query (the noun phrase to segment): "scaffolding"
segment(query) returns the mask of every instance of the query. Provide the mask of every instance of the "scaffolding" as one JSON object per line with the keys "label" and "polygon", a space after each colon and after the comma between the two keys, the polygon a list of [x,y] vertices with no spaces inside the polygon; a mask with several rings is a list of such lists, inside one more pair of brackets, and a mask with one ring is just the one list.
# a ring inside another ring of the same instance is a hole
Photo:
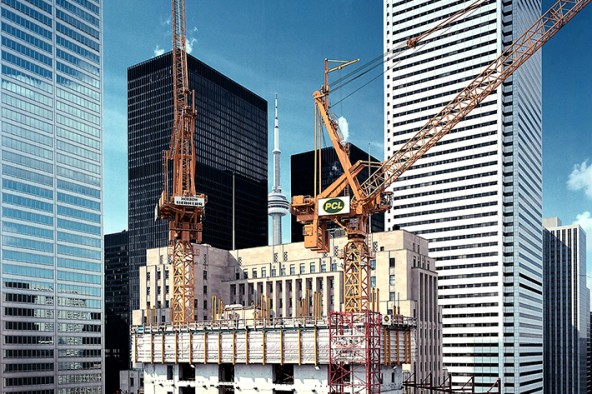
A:
{"label": "scaffolding", "polygon": [[329,320],[330,349],[329,380],[330,393],[379,393],[381,383],[380,379],[381,363],[381,313],[370,311],[363,312],[331,312]]}

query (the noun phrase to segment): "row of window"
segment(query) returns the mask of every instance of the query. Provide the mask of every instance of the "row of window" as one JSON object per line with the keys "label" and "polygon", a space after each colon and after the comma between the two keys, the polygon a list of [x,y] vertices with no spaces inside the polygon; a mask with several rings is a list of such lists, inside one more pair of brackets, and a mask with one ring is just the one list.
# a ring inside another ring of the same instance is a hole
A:
{"label": "row of window", "polygon": [[2,59],[20,68],[24,68],[33,73],[44,78],[51,80],[53,76],[52,72],[34,63],[6,51],[2,51]]}
{"label": "row of window", "polygon": [[75,15],[86,21],[90,23],[94,26],[98,28],[99,26],[99,18],[98,18],[82,9],[76,6],[70,2],[66,0],[56,0],[56,4],[61,7]]}
{"label": "row of window", "polygon": [[5,358],[54,358],[54,349],[5,349],[4,354]]}
{"label": "row of window", "polygon": [[2,3],[6,4],[10,6],[28,16],[48,26],[52,27],[52,18],[43,13],[40,12],[33,8],[32,8],[17,0],[2,0]]}
{"label": "row of window", "polygon": [[55,332],[55,323],[35,322],[11,321],[5,321],[4,325],[6,330],[31,331],[36,331]]}
{"label": "row of window", "polygon": [[58,87],[56,90],[56,96],[63,99],[87,109],[88,109],[96,113],[100,113],[100,108],[99,104],[84,98],[79,94],[74,94],[66,90],[62,89]]}
{"label": "row of window", "polygon": [[36,34],[44,37],[51,41],[52,38],[52,33],[50,30],[43,27],[5,8],[2,8],[1,13],[2,17],[15,23]]}
{"label": "row of window", "polygon": [[7,79],[3,79],[1,85],[3,90],[12,92],[21,97],[25,97],[38,103],[49,107],[53,107],[53,101],[51,97],[47,96],[36,91],[15,83]]}
{"label": "row of window", "polygon": [[26,114],[20,112],[14,111],[8,108],[3,108],[1,113],[3,120],[5,119],[13,121],[18,124],[27,126],[33,129],[47,133],[49,135],[53,135],[53,127],[51,123],[43,121],[34,117],[29,116]]}
{"label": "row of window", "polygon": [[53,191],[48,189],[43,188],[27,183],[23,183],[4,178],[2,181],[2,185],[3,189],[11,190],[19,192],[33,195],[39,197],[52,200],[53,196]]}
{"label": "row of window", "polygon": [[57,175],[60,176],[94,186],[101,186],[101,181],[100,177],[91,175],[85,173],[60,166],[57,166]]}
{"label": "row of window", "polygon": [[39,132],[25,128],[6,122],[2,122],[2,131],[7,134],[11,134],[49,147],[53,147],[53,137],[39,133]]}
{"label": "row of window", "polygon": [[57,153],[56,157],[56,161],[61,164],[67,165],[67,166],[76,168],[96,174],[101,174],[101,166],[84,161],[77,158],[61,154],[62,153]]}
{"label": "row of window", "polygon": [[102,293],[101,287],[92,287],[87,285],[83,286],[76,285],[70,284],[66,284],[58,283],[58,292],[61,293],[75,294],[82,295],[86,295],[100,297]]}
{"label": "row of window", "polygon": [[56,38],[56,43],[61,46],[74,52],[84,57],[94,63],[98,65],[100,63],[100,59],[98,55],[76,44],[71,41],[66,39],[63,37],[58,35]]}

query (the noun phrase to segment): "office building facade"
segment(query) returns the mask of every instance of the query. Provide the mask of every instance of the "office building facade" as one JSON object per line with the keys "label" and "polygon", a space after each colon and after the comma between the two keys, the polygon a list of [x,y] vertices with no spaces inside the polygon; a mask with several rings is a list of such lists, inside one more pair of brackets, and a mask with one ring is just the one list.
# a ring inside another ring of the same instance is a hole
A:
{"label": "office building facade", "polygon": [[[314,186],[315,150],[291,155],[290,175],[291,173],[291,190],[292,196],[299,195],[314,195]],[[343,174],[343,170],[338,157],[333,147],[321,148],[320,156],[321,188],[323,190],[329,186]],[[351,163],[355,163],[359,160],[377,162],[377,159],[353,144],[348,143],[349,148],[349,156]],[[297,222],[296,217],[291,215],[291,242],[302,242],[304,238],[302,231],[303,225]],[[384,213],[372,215],[371,222],[371,232],[380,232],[384,230]],[[364,171],[357,176],[361,183],[368,177],[368,173]],[[329,225],[330,231],[335,228],[330,224]]]}
{"label": "office building facade", "polygon": [[587,393],[587,379],[588,375],[587,352],[589,333],[589,291],[586,285],[587,272],[586,265],[586,234],[579,225],[562,226],[558,218],[543,219],[544,273],[544,337],[545,385],[544,392],[549,394],[566,393],[582,394]]}
{"label": "office building facade", "polygon": [[[208,201],[205,210],[203,242],[224,249],[233,248],[233,222],[235,230],[234,247],[241,248],[267,244],[268,237],[267,194],[267,102],[260,97],[193,57],[188,55],[189,84],[196,94],[197,119],[195,136],[196,152],[196,183],[198,191],[207,194]],[[173,123],[172,64],[171,52],[128,68],[128,220],[130,264],[130,305],[132,310],[138,308],[138,268],[146,264],[146,249],[168,245],[168,221],[155,221],[154,210],[163,187],[162,164],[162,152],[169,148]]]}
{"label": "office building facade", "polygon": [[[399,226],[430,240],[430,256],[435,257],[439,275],[439,298],[443,311],[444,365],[452,375],[455,387],[474,377],[477,392],[487,391],[499,379],[504,393],[541,393],[543,389],[542,254],[541,210],[542,198],[541,56],[539,51],[473,111],[393,185],[394,207],[386,216],[386,230]],[[406,40],[427,30],[471,3],[445,0],[418,3],[398,0],[386,0],[384,4],[384,47],[394,56],[385,63],[385,158],[389,157],[504,50],[520,33],[537,19],[541,12],[541,1],[491,0],[456,21],[446,29],[429,37],[412,50],[405,49]]]}
{"label": "office building facade", "polygon": [[[213,300],[224,303],[226,314],[233,311],[245,319],[252,319],[254,310],[261,312],[262,305],[267,304],[274,324],[312,316],[313,299],[320,299],[319,315],[325,318],[333,311],[343,311],[343,273],[341,253],[347,241],[346,236],[331,239],[331,253],[321,254],[305,249],[301,242],[228,251],[222,250],[206,245],[194,245],[195,257],[194,271],[196,308],[200,323],[213,320]],[[416,343],[412,364],[403,366],[411,382],[430,383],[438,387],[445,379],[442,364],[442,331],[441,311],[438,305],[438,280],[433,259],[428,256],[428,243],[425,239],[405,231],[373,233],[369,240],[375,255],[371,262],[371,287],[378,290],[378,302],[380,313],[391,316],[398,314],[414,318],[417,324],[414,335]],[[148,264],[140,269],[141,284],[140,309],[133,311],[133,326],[159,326],[170,323],[171,271],[167,247],[148,250]],[[318,392],[326,392],[326,380],[319,384],[315,373],[307,378],[317,387]],[[155,373],[148,373],[144,380],[159,383]],[[203,380],[211,370],[206,370],[206,376],[198,372],[201,365],[196,367],[196,376]],[[261,378],[261,391],[271,392]],[[308,348],[304,357],[311,357],[312,349]],[[311,388],[304,387],[296,390],[306,392]],[[223,323],[228,316],[217,316]],[[172,384],[163,378],[163,386]],[[253,373],[241,377],[247,380]],[[385,378],[389,380],[390,370]]]}
{"label": "office building facade", "polygon": [[128,232],[124,230],[118,233],[106,234],[104,238],[105,294],[105,363],[106,367],[105,382],[105,389],[107,393],[113,393],[120,388],[119,381],[120,371],[129,369],[129,336],[125,334],[129,333],[129,300],[128,283],[129,267],[128,244]]}
{"label": "office building facade", "polygon": [[2,247],[0,301],[0,393],[68,394],[79,393],[102,393],[104,370],[102,347],[104,342],[103,304],[102,225],[103,141],[102,120],[102,10],[98,1],[31,1],[9,0],[1,3],[1,86],[0,121],[2,145],[1,165],[2,191]]}

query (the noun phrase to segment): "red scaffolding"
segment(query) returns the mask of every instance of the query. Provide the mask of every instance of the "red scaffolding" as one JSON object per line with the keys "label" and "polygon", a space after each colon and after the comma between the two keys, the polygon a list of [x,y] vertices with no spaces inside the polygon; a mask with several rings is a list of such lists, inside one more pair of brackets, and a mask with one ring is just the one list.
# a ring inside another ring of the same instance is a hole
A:
{"label": "red scaffolding", "polygon": [[381,370],[380,357],[381,317],[380,313],[371,311],[362,312],[331,312],[329,319],[330,347],[329,382],[330,393],[358,393],[362,394],[380,393],[380,376]]}

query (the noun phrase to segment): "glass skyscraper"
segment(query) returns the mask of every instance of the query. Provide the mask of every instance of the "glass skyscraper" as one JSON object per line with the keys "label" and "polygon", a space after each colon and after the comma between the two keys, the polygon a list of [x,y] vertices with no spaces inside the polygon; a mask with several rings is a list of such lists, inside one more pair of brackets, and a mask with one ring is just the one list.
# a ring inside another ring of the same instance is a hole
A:
{"label": "glass skyscraper", "polygon": [[1,95],[0,106],[2,202],[1,206],[0,335],[0,393],[56,394],[101,393],[104,370],[102,350],[103,336],[102,193],[102,142],[102,12],[99,0],[1,0]]}
{"label": "glass skyscraper", "polygon": [[[538,52],[475,109],[393,185],[394,207],[386,216],[387,230],[398,226],[430,240],[430,256],[435,258],[439,276],[438,298],[442,308],[444,365],[452,375],[455,386],[462,385],[474,375],[477,392],[486,392],[500,377],[503,393],[543,393],[543,313],[542,210],[542,101],[541,53]],[[541,0],[489,0],[442,31],[427,38],[416,49],[402,52],[407,40],[428,30],[456,12],[470,5],[472,1],[439,0],[421,1],[386,0],[384,4],[385,50],[396,56],[385,63],[385,158],[392,156],[402,145],[532,24],[538,19],[541,13]]]}
{"label": "glass skyscraper", "polygon": [[579,225],[563,225],[558,217],[543,219],[544,291],[544,346],[545,394],[565,393],[584,394],[589,392],[587,377],[588,368],[587,361],[587,348],[589,337],[590,300],[589,291],[586,285],[587,278],[586,255],[586,234]]}
{"label": "glass skyscraper", "polygon": [[[208,201],[205,209],[203,242],[218,248],[229,250],[233,247],[233,208],[234,204],[235,249],[267,245],[268,238],[267,193],[268,162],[267,151],[267,101],[194,57],[188,55],[189,85],[195,92],[197,115],[195,136],[196,156],[196,188],[207,195]],[[168,245],[168,221],[155,220],[154,211],[163,188],[162,163],[162,151],[169,148],[173,121],[173,104],[172,55],[168,53],[128,68],[128,213],[130,280],[129,288],[131,309],[139,309],[139,297],[138,268],[146,264],[146,249]]]}

